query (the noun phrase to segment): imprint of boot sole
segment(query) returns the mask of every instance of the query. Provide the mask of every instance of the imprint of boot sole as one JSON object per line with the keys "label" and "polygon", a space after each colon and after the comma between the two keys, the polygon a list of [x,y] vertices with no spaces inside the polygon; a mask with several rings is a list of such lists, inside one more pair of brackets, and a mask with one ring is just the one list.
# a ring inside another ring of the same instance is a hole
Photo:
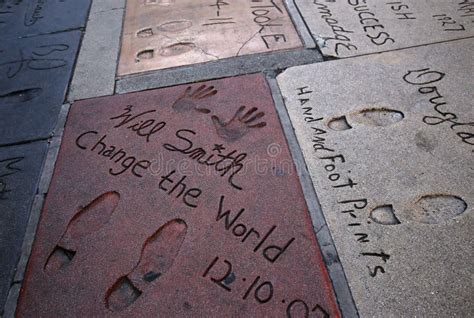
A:
{"label": "imprint of boot sole", "polygon": [[415,204],[416,207],[410,217],[415,221],[428,224],[437,224],[444,223],[455,217],[456,217],[465,212],[467,208],[466,202],[460,197],[452,195],[437,194],[435,195],[426,195],[421,197]]}
{"label": "imprint of boot sole", "polygon": [[121,196],[116,192],[107,192],[98,197],[86,206],[78,211],[73,217],[69,223],[58,244],[48,258],[44,268],[48,272],[56,271],[68,265],[73,259],[76,253],[74,245],[71,246],[75,240],[89,235],[101,229],[109,221],[119,202]]}
{"label": "imprint of boot sole", "polygon": [[142,292],[136,288],[128,278],[125,276],[119,279],[112,287],[108,293],[108,295],[106,298],[106,306],[113,311],[118,312],[123,310],[132,304],[141,296]]}
{"label": "imprint of boot sole", "polygon": [[365,109],[357,113],[351,115],[350,118],[351,121],[362,125],[380,127],[389,126],[394,124],[404,119],[404,115],[402,112],[385,108],[372,108],[368,109]]}
{"label": "imprint of boot sole", "polygon": [[31,89],[26,89],[22,90],[14,91],[1,95],[0,96],[0,103],[9,104],[23,103],[31,100],[35,98],[41,94],[42,90],[41,88],[29,88]]}
{"label": "imprint of boot sole", "polygon": [[357,124],[366,126],[379,127],[383,127],[392,125],[404,119],[404,115],[402,112],[385,108],[372,108],[368,109],[365,109],[356,113],[349,114],[348,116],[344,116],[336,117],[328,121],[328,126],[329,128],[336,131],[342,131],[352,129],[353,125],[350,124]]}
{"label": "imprint of boot sole", "polygon": [[175,219],[165,224],[146,240],[143,246],[139,262],[130,273],[123,277],[119,278],[115,284],[107,291],[105,299],[106,307],[113,312],[121,311],[135,302],[147,286],[163,275],[171,268],[184,240],[187,230],[187,225],[182,219]]}
{"label": "imprint of boot sole", "polygon": [[375,208],[370,212],[370,216],[369,216],[371,220],[379,224],[386,225],[395,225],[400,224],[400,222],[396,216],[392,205],[382,205],[384,206],[379,206]]}
{"label": "imprint of boot sole", "polygon": [[145,49],[147,50],[143,50],[137,53],[135,61],[137,63],[141,62],[143,60],[153,59],[154,57],[154,50],[152,49]]}
{"label": "imprint of boot sole", "polygon": [[191,51],[195,49],[196,45],[194,43],[190,42],[179,42],[181,43],[176,43],[162,48],[159,53],[161,56],[166,57],[181,55]]}
{"label": "imprint of boot sole", "polygon": [[346,116],[342,116],[340,117],[334,118],[329,121],[328,123],[328,127],[333,130],[339,131],[348,130],[352,128],[352,127],[348,122]]}
{"label": "imprint of boot sole", "polygon": [[191,27],[192,26],[192,22],[188,20],[179,20],[177,21],[172,21],[164,23],[158,26],[157,28],[159,31],[168,32],[180,32],[185,30]]}
{"label": "imprint of boot sole", "polygon": [[[191,27],[192,26],[192,22],[188,20],[179,20],[177,21],[172,21],[164,23],[156,27],[156,30],[162,32],[169,32],[174,33],[183,31]],[[136,32],[136,37],[141,38],[147,38],[155,36],[156,34],[158,34],[153,31],[154,27],[148,27],[140,30]]]}

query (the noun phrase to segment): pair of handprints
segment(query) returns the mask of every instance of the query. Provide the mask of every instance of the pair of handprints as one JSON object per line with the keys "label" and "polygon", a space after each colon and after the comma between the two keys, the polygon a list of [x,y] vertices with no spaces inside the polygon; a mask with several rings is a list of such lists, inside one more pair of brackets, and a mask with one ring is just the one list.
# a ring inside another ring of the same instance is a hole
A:
{"label": "pair of handprints", "polygon": [[[266,126],[266,122],[259,120],[264,117],[264,112],[258,112],[258,107],[253,107],[246,111],[247,106],[240,106],[230,120],[225,121],[214,114],[211,118],[214,126],[218,135],[222,138],[228,141],[235,141],[241,138],[248,133],[251,129],[258,128],[262,128]],[[204,84],[193,90],[191,86],[188,86],[184,92],[174,103],[172,107],[174,111],[181,112],[196,111],[204,114],[208,114],[211,112],[208,108],[201,107],[197,104],[201,101],[217,94],[217,91],[214,86],[208,86]]]}

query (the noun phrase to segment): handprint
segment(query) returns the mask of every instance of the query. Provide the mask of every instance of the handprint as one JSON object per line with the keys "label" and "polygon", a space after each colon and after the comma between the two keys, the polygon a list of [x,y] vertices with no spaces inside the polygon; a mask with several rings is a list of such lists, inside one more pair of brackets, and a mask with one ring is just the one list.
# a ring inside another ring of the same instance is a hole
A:
{"label": "handprint", "polygon": [[217,94],[217,90],[212,86],[209,87],[205,85],[202,85],[193,92],[191,86],[187,87],[185,91],[181,97],[177,100],[175,102],[172,107],[175,111],[180,112],[186,112],[193,109],[202,113],[210,113],[210,110],[206,108],[198,108],[197,104],[196,104],[199,100],[204,99]]}
{"label": "handprint", "polygon": [[246,106],[241,106],[237,111],[231,120],[226,123],[222,122],[217,116],[212,116],[213,123],[219,136],[229,141],[234,141],[239,139],[245,135],[251,128],[261,128],[266,126],[266,122],[255,123],[264,116],[264,112],[260,112],[253,114],[258,110],[255,106],[245,113],[244,113]]}

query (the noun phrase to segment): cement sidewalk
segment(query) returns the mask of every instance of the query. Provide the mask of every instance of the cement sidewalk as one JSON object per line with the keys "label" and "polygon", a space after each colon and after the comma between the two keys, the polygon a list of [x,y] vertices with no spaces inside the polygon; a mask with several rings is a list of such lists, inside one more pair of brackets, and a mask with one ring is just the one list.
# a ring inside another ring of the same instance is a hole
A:
{"label": "cement sidewalk", "polygon": [[232,1],[125,0],[31,1],[0,2],[0,313],[2,317],[84,316],[249,317],[403,317],[468,317],[474,314],[472,295],[474,173],[473,146],[474,3],[470,1],[370,1],[246,0]]}

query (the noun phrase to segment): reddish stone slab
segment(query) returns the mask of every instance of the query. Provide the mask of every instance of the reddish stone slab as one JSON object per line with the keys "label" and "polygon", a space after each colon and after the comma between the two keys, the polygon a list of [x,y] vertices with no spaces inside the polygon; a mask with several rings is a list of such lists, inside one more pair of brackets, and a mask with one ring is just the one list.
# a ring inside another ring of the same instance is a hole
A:
{"label": "reddish stone slab", "polygon": [[313,317],[340,316],[328,275],[317,244],[305,202],[267,83],[261,74],[240,77],[82,101],[72,106],[50,191],[42,215],[20,298],[17,315],[22,316],[104,316],[108,315],[141,317],[159,314],[164,317],[177,316],[278,316],[303,317],[306,311]]}
{"label": "reddish stone slab", "polygon": [[231,1],[215,0],[203,0],[199,1],[191,0],[170,1],[166,0],[143,0],[139,1],[127,1],[124,19],[122,39],[122,47],[117,71],[120,76],[149,71],[207,62],[244,55],[300,48],[302,43],[287,11],[283,0],[235,0]]}

